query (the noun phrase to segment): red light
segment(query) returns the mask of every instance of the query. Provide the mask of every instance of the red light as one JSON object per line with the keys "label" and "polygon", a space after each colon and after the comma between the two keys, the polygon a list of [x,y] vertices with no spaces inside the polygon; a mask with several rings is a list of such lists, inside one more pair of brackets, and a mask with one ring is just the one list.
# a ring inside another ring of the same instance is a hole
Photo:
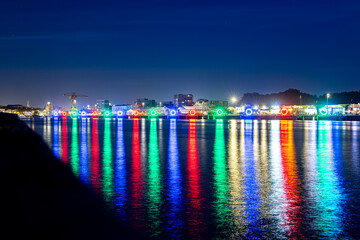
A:
{"label": "red light", "polygon": [[67,116],[67,112],[65,111],[63,111],[62,114],[62,116],[66,117]]}
{"label": "red light", "polygon": [[284,107],[281,111],[282,115],[287,115],[288,114],[288,110],[285,108]]}
{"label": "red light", "polygon": [[190,110],[189,113],[189,115],[194,116],[196,113],[196,111],[194,110]]}
{"label": "red light", "polygon": [[92,114],[94,116],[98,116],[98,112],[97,111],[93,111]]}
{"label": "red light", "polygon": [[139,114],[139,110],[138,112],[137,110],[133,112],[133,116],[136,116],[134,117],[139,116],[140,112]]}

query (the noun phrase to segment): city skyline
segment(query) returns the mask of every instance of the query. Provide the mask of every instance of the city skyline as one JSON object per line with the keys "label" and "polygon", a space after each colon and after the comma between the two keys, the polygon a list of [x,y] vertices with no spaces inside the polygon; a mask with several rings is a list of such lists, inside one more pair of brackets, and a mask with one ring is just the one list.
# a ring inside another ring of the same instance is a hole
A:
{"label": "city skyline", "polygon": [[100,3],[88,1],[71,2],[67,1],[52,3],[41,0],[34,2],[20,0],[0,3],[0,14],[2,21],[0,36],[0,83],[0,105],[15,104],[25,104],[29,100],[31,105],[42,106],[49,101],[57,105],[68,105],[68,99],[61,94],[73,91],[89,95],[88,99],[78,99],[86,105],[100,99],[108,99],[115,103],[131,103],[139,96],[161,101],[172,100],[175,93],[192,93],[195,98],[220,99],[228,100],[234,95],[238,97],[247,92],[272,93],[294,88],[313,94],[323,94],[328,92],[355,91],[360,89],[360,70],[359,53],[360,3],[353,1],[332,2],[324,1],[311,2],[263,1],[245,3],[234,1],[209,1],[205,2],[185,1],[157,2],[107,1]]}

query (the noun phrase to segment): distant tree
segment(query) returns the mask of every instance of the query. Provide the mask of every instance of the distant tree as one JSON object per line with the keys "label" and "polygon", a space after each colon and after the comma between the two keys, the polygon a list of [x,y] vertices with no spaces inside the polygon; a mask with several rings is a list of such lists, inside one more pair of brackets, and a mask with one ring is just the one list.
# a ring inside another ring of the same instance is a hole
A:
{"label": "distant tree", "polygon": [[[343,104],[360,103],[360,91],[351,91],[351,92],[331,93],[330,94],[330,98],[329,96],[328,102],[330,105],[333,104]],[[324,95],[320,95],[318,99],[318,103],[321,104],[325,105],[327,102],[326,94],[322,94]]]}
{"label": "distant tree", "polygon": [[[300,90],[294,89],[289,89],[283,92],[269,94],[249,93],[245,93],[242,98],[241,101],[242,104],[257,105],[275,105],[273,104],[280,105],[299,105],[301,100],[301,105],[302,104],[316,104],[317,96],[301,92]],[[300,98],[301,95],[301,99]]]}

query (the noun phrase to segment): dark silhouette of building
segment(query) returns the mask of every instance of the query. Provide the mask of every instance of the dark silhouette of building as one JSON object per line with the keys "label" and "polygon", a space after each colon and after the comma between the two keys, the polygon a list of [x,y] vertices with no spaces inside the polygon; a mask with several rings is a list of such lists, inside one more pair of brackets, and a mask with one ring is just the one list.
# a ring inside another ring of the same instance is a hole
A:
{"label": "dark silhouette of building", "polygon": [[175,94],[174,97],[174,104],[176,107],[185,106],[190,106],[194,105],[193,99],[193,95],[191,94]]}
{"label": "dark silhouette of building", "polygon": [[146,98],[138,98],[135,102],[135,104],[136,106],[141,108],[142,107],[148,108],[151,107],[156,107],[156,102],[157,101]]}

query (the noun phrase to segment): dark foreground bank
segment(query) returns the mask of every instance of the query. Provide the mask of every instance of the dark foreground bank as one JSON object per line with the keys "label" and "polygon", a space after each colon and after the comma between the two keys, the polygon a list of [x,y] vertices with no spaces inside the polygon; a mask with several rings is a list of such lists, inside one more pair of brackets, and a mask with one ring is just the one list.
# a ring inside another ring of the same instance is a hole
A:
{"label": "dark foreground bank", "polygon": [[129,228],[118,223],[100,199],[90,190],[80,183],[68,167],[62,164],[53,154],[43,140],[15,116],[7,114],[0,114],[0,182],[1,196],[2,236],[12,236],[7,239],[111,239],[132,239],[141,238],[139,233],[134,234]]}

